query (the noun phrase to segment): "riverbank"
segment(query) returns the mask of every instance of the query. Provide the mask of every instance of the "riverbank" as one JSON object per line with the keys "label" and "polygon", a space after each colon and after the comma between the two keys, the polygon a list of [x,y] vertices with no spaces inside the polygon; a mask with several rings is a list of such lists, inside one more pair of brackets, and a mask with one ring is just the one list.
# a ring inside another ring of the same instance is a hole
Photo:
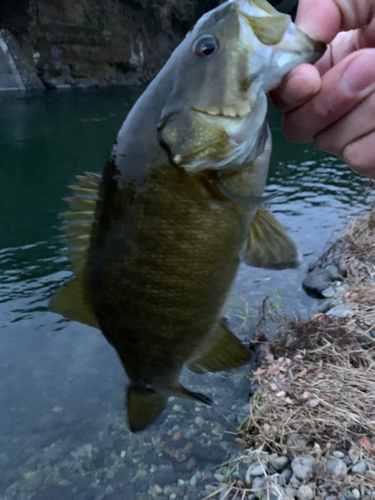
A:
{"label": "riverbank", "polygon": [[[348,500],[375,498],[375,311],[375,208],[362,219],[350,225],[345,234],[337,239],[309,270],[309,280],[314,274],[327,279],[318,292],[323,299],[318,307],[326,312],[313,312],[312,318],[291,320],[278,316],[278,339],[270,345],[265,342],[261,347],[264,354],[262,365],[252,375],[251,380],[255,391],[250,401],[250,412],[239,428],[239,435],[244,448],[243,454],[227,466],[228,483],[220,486],[215,492],[218,498],[249,500],[261,499],[310,500],[317,498]],[[275,311],[266,302],[263,313],[271,313],[275,319]],[[264,335],[264,325],[268,322],[262,321],[258,330],[258,337]],[[239,475],[239,469],[247,471]]]}

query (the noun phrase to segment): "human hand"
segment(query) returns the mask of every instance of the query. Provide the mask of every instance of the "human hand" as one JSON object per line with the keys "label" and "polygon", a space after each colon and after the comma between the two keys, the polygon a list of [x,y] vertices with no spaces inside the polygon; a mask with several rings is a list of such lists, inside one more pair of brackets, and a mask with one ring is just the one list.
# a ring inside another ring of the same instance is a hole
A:
{"label": "human hand", "polygon": [[362,175],[375,178],[375,0],[300,0],[296,24],[312,38],[329,43],[326,53],[315,66],[305,64],[300,66],[287,75],[281,86],[271,94],[274,104],[284,111],[283,130],[288,139],[295,142],[306,142],[315,141],[318,147],[326,151],[343,157],[348,165]]}

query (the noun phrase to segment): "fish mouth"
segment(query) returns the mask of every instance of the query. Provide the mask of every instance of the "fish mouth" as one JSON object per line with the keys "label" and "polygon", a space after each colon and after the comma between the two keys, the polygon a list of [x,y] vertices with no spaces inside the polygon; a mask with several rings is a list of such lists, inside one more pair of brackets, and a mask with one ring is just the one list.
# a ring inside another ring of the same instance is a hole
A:
{"label": "fish mouth", "polygon": [[232,110],[227,111],[211,110],[203,110],[195,108],[192,108],[193,111],[199,114],[201,114],[210,118],[217,118],[229,120],[234,121],[240,121],[247,117],[251,111],[251,109],[247,109],[246,112],[240,112]]}

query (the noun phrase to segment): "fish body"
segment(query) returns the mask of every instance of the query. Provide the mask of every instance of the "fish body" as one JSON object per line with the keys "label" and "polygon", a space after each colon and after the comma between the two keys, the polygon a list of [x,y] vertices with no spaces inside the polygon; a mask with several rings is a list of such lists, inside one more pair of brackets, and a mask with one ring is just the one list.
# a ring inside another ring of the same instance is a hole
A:
{"label": "fish body", "polygon": [[[216,371],[242,365],[249,359],[248,352],[230,331],[224,319],[226,301],[241,259],[250,265],[274,268],[295,267],[298,263],[298,249],[262,205],[272,141],[266,121],[267,102],[266,93],[280,82],[283,75],[301,62],[315,60],[322,49],[296,28],[288,16],[279,13],[263,0],[230,0],[202,17],[135,105],[122,126],[101,180],[90,174],[80,178],[81,187],[75,189],[67,226],[69,257],[73,263],[74,279],[54,297],[51,308],[67,317],[98,327],[116,350],[131,381],[128,391],[128,414],[131,431],[144,430],[166,407],[168,397],[174,395],[210,403],[206,396],[188,391],[178,383],[179,372],[186,363],[195,371]],[[82,227],[84,233],[76,235],[73,230]]]}

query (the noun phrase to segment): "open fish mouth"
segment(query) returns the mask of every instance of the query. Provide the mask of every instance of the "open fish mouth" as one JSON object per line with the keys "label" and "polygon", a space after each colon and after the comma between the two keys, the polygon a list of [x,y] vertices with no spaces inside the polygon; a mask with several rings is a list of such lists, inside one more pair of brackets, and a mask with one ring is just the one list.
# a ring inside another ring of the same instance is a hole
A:
{"label": "open fish mouth", "polygon": [[193,111],[197,113],[205,116],[211,118],[216,118],[227,119],[233,121],[238,121],[242,120],[248,116],[251,111],[250,103],[245,103],[241,109],[233,107],[228,107],[221,110],[217,109],[203,110],[195,108],[192,108]]}

